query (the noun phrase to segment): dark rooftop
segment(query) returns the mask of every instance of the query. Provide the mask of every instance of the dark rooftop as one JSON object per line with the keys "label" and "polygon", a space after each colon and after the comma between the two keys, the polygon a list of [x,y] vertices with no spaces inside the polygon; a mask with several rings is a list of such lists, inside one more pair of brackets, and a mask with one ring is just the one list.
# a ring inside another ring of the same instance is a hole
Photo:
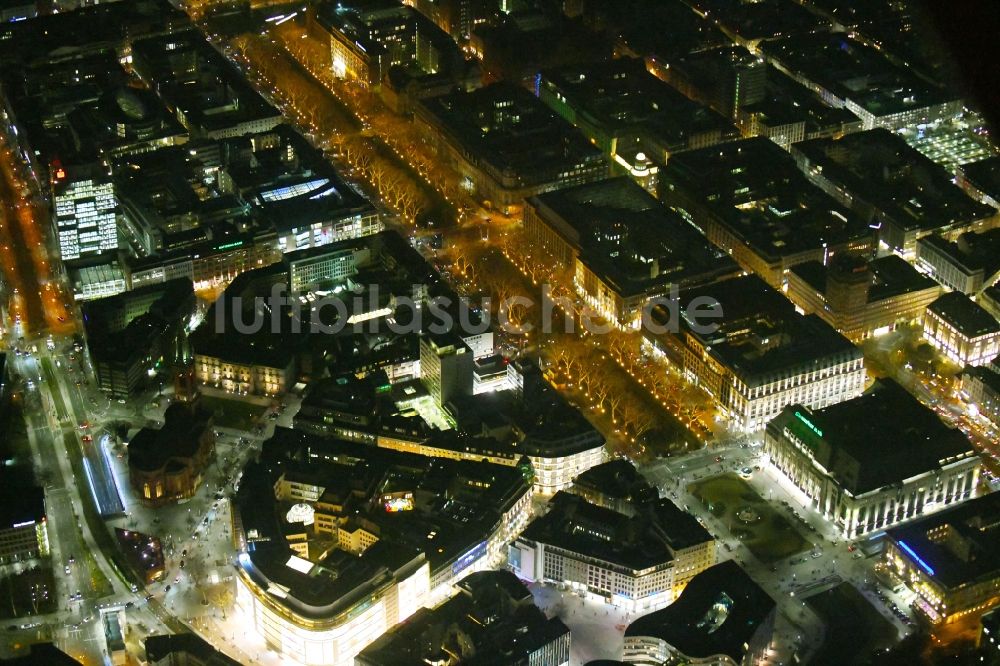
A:
{"label": "dark rooftop", "polygon": [[583,166],[594,167],[604,164],[604,156],[567,122],[556,115],[528,91],[510,83],[501,82],[470,92],[456,92],[422,101],[424,108],[442,125],[446,132],[454,136],[468,154],[486,163],[498,174],[515,177],[521,186],[533,186],[557,179],[561,173]]}
{"label": "dark rooftop", "polygon": [[164,425],[159,429],[143,428],[133,436],[128,445],[128,459],[129,467],[144,471],[154,471],[162,468],[175,458],[193,458],[200,447],[200,441],[205,429],[209,427],[212,414],[195,404],[175,402],[169,406],[164,414]]}
{"label": "dark rooftop", "polygon": [[820,33],[789,36],[762,43],[763,54],[770,60],[777,61],[785,69],[825,88],[841,99],[849,99],[877,117],[938,104],[955,99],[948,92],[926,81],[915,74],[892,63],[886,55],[842,33]]}
{"label": "dark rooftop", "polygon": [[[611,136],[620,136],[627,132],[637,133],[652,144],[669,152],[687,149],[696,138],[707,133],[719,132],[723,138],[735,139],[739,137],[738,131],[731,122],[716,112],[686,97],[669,85],[649,73],[641,60],[623,58],[604,63],[580,65],[542,72],[542,85],[547,103],[558,111],[567,105],[577,117],[577,125],[596,126]],[[653,159],[662,160],[664,155],[658,154]]]}
{"label": "dark rooftop", "polygon": [[1000,539],[997,532],[1000,527],[1000,493],[991,493],[887,530],[889,537],[897,543],[905,543],[920,559],[924,572],[943,587],[954,589],[961,586],[979,584],[1000,578]]}
{"label": "dark rooftop", "polygon": [[0,660],[6,666],[80,666],[79,662],[68,655],[51,643],[36,643],[28,646],[27,654]]}
{"label": "dark rooftop", "polygon": [[984,194],[991,197],[996,201],[1000,201],[1000,155],[995,155],[979,161],[962,165],[960,169],[963,176],[968,183]]}
{"label": "dark rooftop", "polygon": [[674,551],[691,547],[712,540],[712,536],[691,516],[666,499],[645,505],[637,515],[632,517],[590,503],[579,496],[560,491],[550,500],[548,512],[532,521],[522,534],[523,538],[568,549],[581,554],[637,570],[641,570],[673,560]]}
{"label": "dark rooftop", "polygon": [[570,632],[559,618],[548,618],[534,605],[530,591],[510,571],[482,571],[471,574],[460,583],[458,593],[436,608],[420,610],[405,623],[388,632],[364,650],[356,659],[358,664],[364,666],[423,666],[452,658],[470,666],[525,663],[528,655]]}
{"label": "dark rooftop", "polygon": [[681,304],[691,303],[697,298],[713,299],[721,309],[722,317],[710,320],[719,327],[713,332],[703,334],[695,333],[719,360],[724,363],[750,387],[765,384],[789,372],[797,373],[823,359],[839,356],[845,359],[861,358],[861,352],[846,338],[814,314],[803,316],[795,312],[794,304],[755,275],[749,275],[682,292]]}
{"label": "dark rooftop", "polygon": [[904,229],[936,229],[957,223],[969,222],[996,215],[996,210],[972,199],[953,183],[950,174],[906,143],[902,137],[883,128],[845,135],[838,139],[813,139],[794,144],[792,154],[804,156],[813,166],[821,169],[823,177],[856,198],[874,207]]}
{"label": "dark rooftop", "polygon": [[[913,266],[897,255],[893,254],[866,262],[871,279],[867,302],[873,303],[900,295],[937,286],[937,282],[916,270]],[[811,261],[793,266],[789,269],[819,293],[824,293],[827,285],[827,278],[831,268],[817,261]]]}
{"label": "dark rooftop", "polygon": [[728,255],[709,243],[707,239],[676,212],[666,207],[628,177],[620,177],[540,194],[528,201],[543,218],[580,251],[580,260],[598,275],[613,284],[624,297],[653,291],[665,293],[666,287],[671,284],[684,288],[713,281],[721,276],[734,274],[740,269]]}
{"label": "dark rooftop", "polygon": [[6,469],[0,466],[0,529],[9,529],[14,525],[30,522],[39,522],[45,519],[44,488],[27,483],[24,475],[13,468]]}
{"label": "dark rooftop", "polygon": [[[873,231],[865,221],[839,204],[831,197],[807,181],[790,155],[768,138],[758,137],[674,155],[661,174],[661,193],[675,186],[682,197],[708,208],[728,229],[757,253],[771,260],[849,241],[864,241],[873,237]],[[669,201],[672,197],[669,193],[664,195]]]}
{"label": "dark rooftop", "polygon": [[592,490],[611,498],[629,499],[635,501],[638,494],[643,498],[658,498],[657,490],[653,489],[630,461],[622,459],[615,459],[594,466],[578,475],[574,480],[574,489],[581,489]]}
{"label": "dark rooftop", "polygon": [[204,666],[239,666],[239,662],[231,659],[196,634],[190,633],[148,636],[145,640],[145,648],[148,661],[154,663],[170,658],[169,663],[188,663],[185,657],[191,657]]}
{"label": "dark rooftop", "polygon": [[965,294],[957,291],[953,291],[943,294],[929,305],[928,309],[939,316],[962,335],[968,339],[1000,332],[1000,323],[989,313]]}
{"label": "dark rooftop", "polygon": [[940,468],[943,462],[975,456],[971,443],[961,431],[947,426],[934,411],[926,407],[893,380],[878,380],[863,396],[815,411],[799,405],[788,406],[768,427],[786,427],[806,443],[816,460],[847,490],[856,496]]}
{"label": "dark rooftop", "polygon": [[733,560],[728,560],[699,573],[690,581],[676,601],[665,608],[640,617],[629,625],[625,633],[626,638],[634,636],[648,636],[661,639],[687,657],[696,660],[704,659],[714,655],[727,655],[736,663],[742,663],[746,646],[760,627],[776,609],[775,601]]}

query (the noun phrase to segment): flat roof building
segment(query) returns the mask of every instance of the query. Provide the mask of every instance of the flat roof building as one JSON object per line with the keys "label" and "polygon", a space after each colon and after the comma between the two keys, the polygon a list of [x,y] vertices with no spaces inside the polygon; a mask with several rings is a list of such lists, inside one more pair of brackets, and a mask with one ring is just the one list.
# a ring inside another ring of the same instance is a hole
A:
{"label": "flat roof building", "polygon": [[316,9],[314,20],[317,26],[328,38],[333,76],[356,80],[366,85],[378,86],[394,66],[406,70],[419,70],[429,74],[458,67],[463,58],[458,46],[447,33],[412,7],[393,0],[352,0]]}
{"label": "flat roof building", "polygon": [[540,72],[539,98],[558,114],[577,127],[614,162],[619,172],[629,175],[634,165],[628,161],[630,155],[640,150],[656,165],[665,165],[673,154],[737,139],[741,135],[731,121],[698,102],[693,101],[648,72],[642,60],[621,58],[604,63],[578,65]]}
{"label": "flat roof building", "polygon": [[580,296],[602,315],[624,326],[639,326],[643,309],[652,298],[668,296],[673,288],[682,289],[737,275],[740,269],[726,253],[714,246],[679,214],[669,209],[636,184],[623,177],[540,194],[527,200],[524,215],[524,230],[528,246],[519,250],[531,256],[526,260],[554,267],[556,272],[570,275]]}
{"label": "flat roof building", "polygon": [[831,256],[845,251],[872,257],[875,249],[874,231],[865,221],[806,180],[790,156],[771,140],[759,137],[676,155],[661,173],[661,200],[677,210],[704,233],[712,243],[731,254],[741,267],[758,275],[775,288],[783,288],[787,270],[797,264],[809,261],[827,262]]}
{"label": "flat roof building", "polygon": [[979,161],[964,164],[957,169],[956,182],[965,192],[975,199],[996,208],[1000,208],[1000,156],[995,155]]}
{"label": "flat roof building", "polygon": [[764,57],[780,69],[817,93],[830,105],[847,109],[863,120],[863,129],[884,128],[891,131],[953,117],[962,111],[963,103],[958,96],[925,80],[913,72],[893,63],[885,53],[842,32],[791,35],[762,43]]}
{"label": "flat roof building", "polygon": [[158,95],[167,102],[181,124],[195,137],[222,138],[239,136],[271,130],[282,122],[281,113],[257,93],[239,70],[214,49],[199,31],[191,29],[166,36],[155,36],[135,41],[132,45],[132,65],[142,78],[152,82]]}
{"label": "flat roof building", "polygon": [[820,410],[798,405],[788,406],[766,426],[763,448],[772,466],[799,491],[809,504],[827,518],[846,539],[875,531],[950,505],[960,503],[975,496],[982,462],[963,432],[949,427],[932,411],[892,380],[880,380],[865,395]]}
{"label": "flat roof building", "polygon": [[144,644],[147,660],[151,666],[225,666],[240,666],[238,662],[226,656],[194,632],[168,635],[153,635],[146,638]]}
{"label": "flat roof building", "polygon": [[946,287],[975,297],[983,289],[993,286],[1000,278],[1000,229],[991,229],[980,233],[963,233],[957,236],[953,234],[931,234],[919,239],[916,246],[916,265]]}
{"label": "flat roof building", "polygon": [[792,156],[810,180],[878,231],[879,243],[909,260],[916,256],[918,239],[934,232],[944,233],[953,238],[968,231],[985,231],[1000,224],[1000,216],[994,208],[973,200],[952,183],[952,177],[939,166],[908,145],[902,137],[884,128],[846,135],[838,139],[816,139],[792,145]]}
{"label": "flat roof building", "polygon": [[934,280],[922,274],[898,256],[890,255],[869,261],[848,255],[835,256],[827,267],[816,261],[796,265],[788,273],[787,296],[803,314],[816,314],[851,340],[855,342],[893,330],[897,324],[922,321],[928,305],[940,295],[942,289]]}
{"label": "flat roof building", "polygon": [[603,155],[574,128],[526,90],[507,82],[501,82],[470,92],[456,92],[423,100],[416,107],[415,116],[427,133],[428,139],[437,145],[440,155],[465,177],[480,198],[500,207],[518,206],[523,198],[554,189],[604,179],[608,174],[608,165]]}
{"label": "flat roof building", "polygon": [[509,571],[484,571],[471,574],[457,584],[457,594],[436,608],[419,610],[405,623],[388,632],[355,657],[355,666],[425,666],[429,663],[454,660],[464,664],[502,663],[517,666],[540,664],[547,666],[569,665],[570,630],[558,617],[548,618],[534,603],[529,589]]}
{"label": "flat roof building", "polygon": [[0,564],[8,564],[46,557],[49,555],[49,547],[44,488],[26,483],[23,475],[13,468],[0,468]]}
{"label": "flat roof building", "polygon": [[765,655],[773,635],[777,605],[774,599],[750,578],[734,560],[728,560],[701,572],[693,578],[677,600],[669,606],[635,619],[626,629],[623,661],[628,664],[663,665],[677,663],[693,663],[735,666],[756,664]]}
{"label": "flat roof building", "polygon": [[547,513],[534,519],[509,548],[509,564],[517,575],[526,580],[566,585],[591,597],[633,612],[639,612],[671,603],[698,573],[716,563],[715,540],[693,516],[682,511],[668,499],[653,499],[638,507],[631,517],[591,503],[577,495],[560,491],[550,500]]}
{"label": "flat roof building", "polygon": [[923,323],[923,336],[935,348],[952,361],[962,366],[978,366],[992,361],[1000,352],[1000,323],[986,310],[961,292],[949,292],[940,296],[928,306]]}
{"label": "flat roof building", "polygon": [[1000,494],[992,493],[888,530],[884,558],[885,564],[916,594],[912,606],[918,615],[932,625],[946,624],[982,614],[1000,605],[1000,543],[995,532],[1000,524]]}
{"label": "flat roof building", "polygon": [[[714,313],[712,317],[696,321],[691,313],[683,312],[676,326],[681,332],[673,337],[683,350],[682,366],[685,377],[714,397],[721,413],[736,428],[748,432],[759,431],[788,405],[801,402],[817,409],[859,397],[867,381],[862,352],[817,315],[799,315],[791,302],[756,276],[744,276],[680,293],[680,306],[684,308],[693,303],[708,303],[701,313]],[[653,311],[653,319],[668,326],[674,314],[658,309]],[[670,344],[671,340],[660,340],[653,336],[654,345]]]}

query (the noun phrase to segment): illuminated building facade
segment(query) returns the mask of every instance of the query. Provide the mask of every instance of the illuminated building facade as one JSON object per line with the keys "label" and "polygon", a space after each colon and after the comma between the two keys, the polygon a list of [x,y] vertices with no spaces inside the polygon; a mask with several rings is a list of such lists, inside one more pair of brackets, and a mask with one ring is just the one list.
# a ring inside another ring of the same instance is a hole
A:
{"label": "illuminated building facade", "polygon": [[234,542],[238,550],[237,603],[255,630],[280,654],[308,666],[349,665],[364,648],[425,605],[430,605],[451,594],[451,586],[474,571],[498,566],[507,543],[521,530],[530,511],[530,484],[519,469],[482,462],[444,460],[403,453],[277,428],[260,463],[252,462],[245,470],[233,507]]}
{"label": "illuminated building facade", "polygon": [[57,230],[61,257],[64,261],[115,250],[119,247],[117,219],[118,209],[114,182],[95,165],[88,167],[53,168],[53,197]]}
{"label": "illuminated building facade", "polygon": [[0,505],[0,565],[47,557],[49,553],[48,533],[43,488],[35,486],[27,486],[12,477],[13,472],[0,473],[0,482],[3,486],[2,497],[3,501]]}
{"label": "illuminated building facade", "polygon": [[695,519],[678,508],[669,499],[656,499],[636,509],[636,515],[630,517],[590,503],[579,496],[561,492],[550,500],[548,512],[531,523],[509,548],[508,564],[520,578],[530,581],[543,581],[565,585],[631,611],[641,611],[665,605],[673,601],[693,577],[716,563],[715,540]]}
{"label": "illuminated building facade", "polygon": [[541,194],[527,200],[524,211],[524,230],[530,247],[524,249],[529,261],[555,266],[556,271],[570,275],[578,294],[600,314],[624,326],[639,327],[643,307],[653,298],[668,296],[672,287],[687,288],[737,274],[740,268],[729,256],[711,244],[679,215],[668,209],[638,185],[621,177]]}
{"label": "illuminated building facade", "polygon": [[933,625],[946,624],[984,613],[1000,605],[1000,544],[995,536],[1000,522],[1000,495],[992,493],[909,523],[888,530],[884,559],[884,565],[917,595],[912,603],[919,617]]}
{"label": "illuminated building facade", "polygon": [[788,280],[787,296],[801,313],[817,315],[853,342],[886,333],[894,329],[897,324],[922,321],[927,307],[941,294],[941,287],[932,279],[920,273],[898,256],[891,255],[869,261],[848,255],[836,256],[826,267],[818,262],[808,262],[792,267],[787,274]]}
{"label": "illuminated building facade", "polygon": [[[692,315],[681,313],[680,336],[685,377],[706,390],[718,401],[720,409],[736,428],[750,432],[760,430],[789,404],[801,403],[821,409],[859,396],[865,387],[866,374],[862,352],[816,315],[801,316],[786,298],[756,276],[745,276],[682,292],[680,296],[681,308],[698,302],[694,299],[708,298],[717,316],[697,321],[707,327],[699,332],[692,324]],[[672,314],[655,310],[652,316],[673,319]]]}
{"label": "illuminated building facade", "polygon": [[134,435],[129,443],[128,469],[130,485],[136,498],[146,506],[157,507],[192,498],[200,487],[205,469],[214,460],[215,446],[214,415],[196,402],[174,402],[165,411],[163,427],[157,430],[144,428]]}
{"label": "illuminated building facade", "polygon": [[440,407],[454,398],[472,394],[474,357],[472,351],[456,334],[446,335],[428,335],[421,336],[420,345],[420,356],[421,378],[431,396]]}
{"label": "illuminated building facade", "polygon": [[314,31],[327,37],[330,45],[330,63],[336,77],[357,80],[366,85],[379,85],[391,67],[416,67],[428,74],[434,74],[443,68],[447,69],[453,60],[462,58],[456,44],[438,25],[407,4],[390,1],[366,2],[353,2],[348,0],[328,9],[320,10],[315,17]]}
{"label": "illuminated building facade", "polygon": [[941,296],[929,305],[924,318],[923,327],[923,336],[929,343],[952,361],[961,365],[979,366],[991,362],[1000,352],[1000,323],[988,312],[961,292],[949,292]]}
{"label": "illuminated building facade", "polygon": [[948,427],[932,412],[894,382],[884,379],[862,396],[824,409],[811,409],[797,404],[788,407],[765,428],[764,449],[771,466],[800,491],[803,497],[849,539],[943,508],[975,497],[982,462],[963,433]]}
{"label": "illuminated building facade", "polygon": [[964,396],[970,405],[974,405],[976,413],[996,425],[1000,425],[1000,359],[995,358],[992,362],[986,365],[965,368],[961,375],[961,389]]}

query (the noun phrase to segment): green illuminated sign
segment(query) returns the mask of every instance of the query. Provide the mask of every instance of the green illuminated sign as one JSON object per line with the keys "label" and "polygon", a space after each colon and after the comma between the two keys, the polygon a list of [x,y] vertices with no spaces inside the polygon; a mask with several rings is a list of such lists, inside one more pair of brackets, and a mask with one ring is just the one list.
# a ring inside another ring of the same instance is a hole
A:
{"label": "green illuminated sign", "polygon": [[237,241],[228,243],[217,246],[216,250],[224,250],[239,247],[243,245],[244,241],[240,240],[241,241]]}
{"label": "green illuminated sign", "polygon": [[800,412],[796,410],[795,416],[807,426],[811,430],[818,436],[821,437],[823,436],[823,432]]}

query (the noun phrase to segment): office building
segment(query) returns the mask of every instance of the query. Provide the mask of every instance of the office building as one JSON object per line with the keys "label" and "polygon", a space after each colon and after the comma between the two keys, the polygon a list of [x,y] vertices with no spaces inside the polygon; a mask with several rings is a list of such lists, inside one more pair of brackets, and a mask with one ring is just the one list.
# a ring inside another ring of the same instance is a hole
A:
{"label": "office building", "polygon": [[530,255],[530,261],[553,267],[555,274],[569,275],[579,295],[600,314],[624,326],[639,327],[644,307],[653,299],[668,296],[672,289],[685,289],[736,275],[740,269],[728,255],[711,244],[679,214],[669,209],[627,178],[621,177],[541,194],[527,200],[524,213],[524,231],[528,246],[520,251]]}
{"label": "office building", "polygon": [[661,174],[661,199],[702,231],[712,243],[728,253],[743,268],[758,275],[774,288],[783,289],[788,269],[800,263],[815,261],[825,264],[836,254],[847,252],[869,257],[875,250],[874,232],[865,221],[806,180],[790,156],[772,141],[757,137],[675,156]]}
{"label": "office building", "polygon": [[922,274],[898,256],[890,255],[869,261],[849,255],[838,255],[826,266],[814,261],[796,265],[788,273],[787,296],[803,314],[815,314],[852,341],[856,342],[892,331],[899,323],[922,322],[927,306],[941,294],[942,289],[934,280]]}
{"label": "office building", "polygon": [[97,164],[92,166],[58,167],[52,172],[52,187],[60,254],[64,261],[111,251],[117,251],[119,247],[118,227],[117,223],[118,205],[112,180]]}
{"label": "office building", "polygon": [[388,632],[360,653],[355,660],[355,666],[424,666],[429,663],[461,663],[472,664],[490,662],[518,666],[540,665],[561,666],[569,664],[570,630],[558,617],[548,618],[534,604],[532,594],[524,584],[508,571],[484,571],[471,574],[457,584],[457,594],[436,608],[419,610],[405,623]]}
{"label": "office building", "polygon": [[534,519],[510,547],[508,558],[512,570],[524,580],[567,585],[572,589],[631,612],[640,612],[671,603],[695,575],[716,564],[715,540],[693,517],[678,508],[668,499],[654,499],[638,508],[632,517],[590,503],[578,495],[560,492],[550,500],[547,513]]}
{"label": "office building", "polygon": [[168,35],[149,37],[134,41],[131,46],[132,66],[139,76],[154,83],[155,91],[173,112],[177,120],[192,136],[213,139],[236,137],[273,130],[283,121],[281,113],[256,92],[240,71],[220,53],[194,28]]}
{"label": "office building", "polygon": [[114,399],[121,399],[133,396],[159,372],[187,367],[191,357],[187,345],[187,328],[195,310],[195,297],[191,282],[183,277],[160,284],[153,284],[105,298],[87,301],[83,306],[84,327],[91,359],[99,388]]}
{"label": "office building", "polygon": [[473,364],[474,360],[472,350],[456,335],[444,335],[430,334],[421,336],[420,347],[420,358],[421,378],[437,405],[442,406],[459,396],[472,395]]}
{"label": "office building", "polygon": [[907,144],[903,138],[884,128],[845,135],[838,139],[818,139],[800,142],[792,146],[791,153],[798,165],[811,181],[877,231],[879,244],[909,260],[916,258],[918,240],[934,232],[945,234],[951,240],[966,232],[986,231],[1000,223],[1000,216],[994,208],[973,200],[952,183],[950,174]]}
{"label": "office building", "polygon": [[995,357],[990,364],[975,367],[969,366],[964,369],[961,375],[961,391],[966,400],[974,409],[977,414],[991,422],[994,427],[1000,426],[1000,364]]}
{"label": "office building", "polygon": [[803,86],[769,63],[767,70],[765,95],[759,101],[742,105],[737,112],[736,119],[737,125],[745,136],[765,136],[787,151],[793,144],[803,140],[841,136],[848,133],[862,131],[863,121],[845,109],[829,106],[813,91]]}
{"label": "office building", "polygon": [[623,660],[626,664],[642,664],[648,666],[663,666],[680,663],[720,666],[753,666],[766,657],[774,632],[777,604],[773,598],[750,578],[734,560],[728,560],[703,571],[693,578],[675,602],[667,607],[642,616],[630,623],[625,632]]}
{"label": "office building", "polygon": [[26,483],[23,476],[12,468],[0,470],[0,534],[0,565],[8,564],[46,557],[50,554],[44,494],[43,488]]}
{"label": "office building", "polygon": [[975,296],[982,290],[995,284],[1000,278],[1000,229],[993,229],[980,233],[962,233],[956,237],[952,234],[931,234],[918,239],[916,247],[916,265],[948,289]]}
{"label": "office building", "polygon": [[621,58],[602,63],[578,65],[540,72],[539,98],[558,114],[574,125],[611,159],[619,172],[628,176],[637,167],[633,157],[641,151],[649,160],[651,169],[666,164],[673,154],[714,145],[739,138],[739,132],[731,122],[715,111],[689,99],[648,72],[640,59]]}
{"label": "office building", "polygon": [[1000,208],[1000,156],[995,155],[981,160],[964,164],[958,167],[956,174],[956,184],[974,199],[995,208]]}
{"label": "office building", "polygon": [[[802,403],[815,408],[827,407],[860,396],[867,381],[862,352],[817,315],[800,315],[785,297],[755,276],[746,276],[683,292],[680,296],[680,306],[686,308],[697,299],[711,304],[712,318],[698,319],[702,328],[692,326],[692,316],[685,312],[680,315],[679,335],[651,336],[651,343],[661,347],[681,347],[683,375],[715,398],[720,412],[734,427],[747,432],[759,431],[789,404]],[[668,326],[674,315],[658,308],[652,312],[655,321]]]}
{"label": "office building", "polygon": [[923,323],[923,336],[929,343],[950,360],[962,366],[976,366],[988,363],[1000,354],[1000,323],[987,311],[961,292],[948,292],[935,300],[928,306]]}
{"label": "office building", "polygon": [[888,530],[883,562],[915,595],[912,605],[918,616],[932,625],[941,625],[979,616],[1000,604],[1000,545],[994,531],[1000,523],[1000,494],[992,493]]}
{"label": "office building", "polygon": [[958,115],[963,109],[963,101],[948,90],[931,83],[917,74],[894,63],[884,51],[841,32],[793,34],[760,45],[765,59],[806,87],[816,92],[828,105],[845,108],[862,120],[864,129],[881,128],[892,131],[948,119]]}
{"label": "office building", "polygon": [[600,180],[608,176],[608,166],[602,154],[568,123],[553,112],[527,90],[502,81],[472,92],[456,92],[420,101],[415,108],[415,119],[431,143],[436,146],[440,157],[457,169],[469,188],[482,200],[503,210],[518,205],[523,198],[554,189]]}
{"label": "office building", "polygon": [[790,405],[767,425],[763,446],[772,467],[799,491],[808,503],[830,521],[845,538],[857,537],[975,497],[982,462],[963,433],[944,424],[937,415],[892,380],[880,380],[863,396],[820,410],[798,405]]}
{"label": "office building", "polygon": [[461,53],[452,38],[436,24],[409,5],[392,0],[354,0],[320,8],[311,19],[314,23],[314,30],[328,39],[332,71],[335,76],[358,81],[365,85],[378,86],[393,67],[409,70],[417,69],[427,74],[432,74],[457,69],[462,59]]}
{"label": "office building", "polygon": [[672,60],[667,67],[655,69],[666,81],[690,98],[699,100],[730,119],[736,119],[744,107],[758,103],[765,99],[768,69],[764,59],[741,47],[724,47],[694,52]]}

